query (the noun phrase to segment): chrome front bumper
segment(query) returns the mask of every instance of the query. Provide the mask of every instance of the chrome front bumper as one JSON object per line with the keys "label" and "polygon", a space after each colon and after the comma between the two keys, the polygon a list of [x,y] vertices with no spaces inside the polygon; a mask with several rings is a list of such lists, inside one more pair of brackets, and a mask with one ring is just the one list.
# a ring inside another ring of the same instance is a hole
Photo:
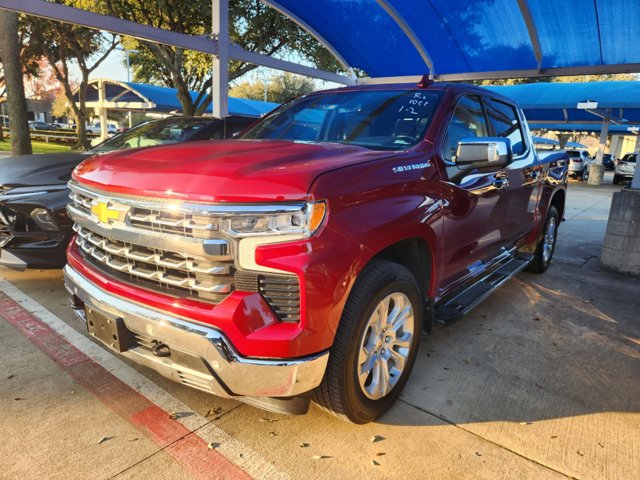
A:
{"label": "chrome front bumper", "polygon": [[[328,352],[299,359],[253,359],[241,357],[223,334],[213,328],[165,313],[105,292],[67,265],[64,269],[65,286],[69,294],[80,300],[85,306],[77,304],[75,309],[81,318],[86,321],[84,308],[90,308],[108,317],[122,319],[125,325],[140,341],[134,346],[121,353],[136,363],[149,367],[168,378],[191,387],[205,391],[221,397],[234,398],[268,409],[286,412],[286,408],[270,406],[264,397],[272,398],[293,397],[309,392],[319,385],[324,375],[328,359]],[[155,355],[149,347],[150,342],[162,343],[169,347],[171,355],[163,357]]]}

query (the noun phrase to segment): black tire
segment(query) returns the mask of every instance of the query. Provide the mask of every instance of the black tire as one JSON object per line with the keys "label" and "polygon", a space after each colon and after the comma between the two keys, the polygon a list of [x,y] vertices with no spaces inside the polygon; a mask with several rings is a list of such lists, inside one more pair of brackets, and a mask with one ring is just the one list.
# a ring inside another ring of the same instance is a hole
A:
{"label": "black tire", "polygon": [[[371,422],[387,411],[398,397],[408,378],[416,358],[422,322],[422,296],[415,278],[407,268],[392,262],[375,260],[363,270],[356,282],[345,306],[335,340],[330,352],[328,364],[322,383],[314,392],[314,401],[322,408],[343,420],[358,424]],[[368,398],[360,385],[357,374],[359,352],[363,338],[368,329],[368,322],[376,307],[389,295],[396,292],[404,294],[409,300],[414,311],[413,333],[405,367],[392,389],[384,396],[376,400]]]}
{"label": "black tire", "polygon": [[614,174],[613,179],[613,183],[614,185],[618,185],[620,182],[620,177],[618,175]]}
{"label": "black tire", "polygon": [[[548,268],[552,260],[557,238],[557,232],[559,224],[559,214],[556,208],[552,204],[549,208],[545,222],[541,238],[538,243],[534,256],[532,260],[525,270],[534,273],[544,273]],[[553,242],[550,254],[548,258],[545,258],[545,241],[550,223],[553,219],[555,222],[555,227],[553,237]]]}

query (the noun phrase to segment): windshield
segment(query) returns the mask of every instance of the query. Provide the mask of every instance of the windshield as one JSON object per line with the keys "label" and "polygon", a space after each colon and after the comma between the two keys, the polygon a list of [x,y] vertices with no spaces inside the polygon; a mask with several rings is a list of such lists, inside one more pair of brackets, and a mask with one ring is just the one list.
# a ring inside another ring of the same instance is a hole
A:
{"label": "windshield", "polygon": [[184,119],[176,118],[174,119],[160,121],[156,120],[143,123],[131,128],[124,132],[111,138],[91,149],[92,153],[104,153],[127,148],[135,148],[176,143],[187,140],[198,131],[206,126],[210,122],[203,119]]}
{"label": "windshield", "polygon": [[621,160],[623,161],[631,163],[636,163],[637,154],[628,154]]}
{"label": "windshield", "polygon": [[295,100],[272,113],[257,124],[243,135],[243,139],[274,139],[307,142],[328,142],[362,146],[373,149],[396,150],[409,148],[423,139],[426,130],[441,96],[439,92],[416,90],[360,90],[311,95]]}

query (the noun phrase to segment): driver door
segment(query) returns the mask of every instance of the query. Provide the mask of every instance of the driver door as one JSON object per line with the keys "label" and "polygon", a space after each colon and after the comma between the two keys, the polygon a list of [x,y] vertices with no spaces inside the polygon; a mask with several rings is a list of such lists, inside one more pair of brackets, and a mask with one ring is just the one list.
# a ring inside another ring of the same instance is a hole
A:
{"label": "driver door", "polygon": [[456,165],[456,155],[458,144],[463,138],[488,137],[491,131],[480,97],[476,95],[467,95],[459,99],[442,141],[442,159],[445,166],[446,178],[443,191],[446,202],[444,211],[442,244],[443,260],[441,266],[438,296],[442,296],[474,277],[484,270],[486,264],[504,253],[505,242],[502,233],[502,220],[499,214],[500,207],[499,203],[507,180],[505,168],[495,167],[469,170]]}

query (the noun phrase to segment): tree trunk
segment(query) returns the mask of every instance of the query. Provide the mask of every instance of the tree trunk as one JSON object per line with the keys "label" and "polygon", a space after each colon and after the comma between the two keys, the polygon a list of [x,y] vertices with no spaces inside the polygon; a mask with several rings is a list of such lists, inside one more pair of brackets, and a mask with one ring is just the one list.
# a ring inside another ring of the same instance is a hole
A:
{"label": "tree trunk", "polygon": [[79,149],[86,150],[90,148],[91,144],[87,136],[86,124],[88,120],[86,112],[86,102],[88,87],[88,72],[82,72],[82,80],[78,90],[78,101],[79,105],[75,104],[72,99],[72,105],[77,105],[75,112],[77,120],[76,125],[77,142],[74,148]]}
{"label": "tree trunk", "polygon": [[23,81],[22,69],[20,63],[20,45],[18,35],[18,14],[0,10],[0,56],[3,60],[3,66],[5,77],[5,83],[7,91],[7,101],[10,118],[10,132],[13,155],[23,155],[32,153],[32,149],[28,124],[27,109]]}

